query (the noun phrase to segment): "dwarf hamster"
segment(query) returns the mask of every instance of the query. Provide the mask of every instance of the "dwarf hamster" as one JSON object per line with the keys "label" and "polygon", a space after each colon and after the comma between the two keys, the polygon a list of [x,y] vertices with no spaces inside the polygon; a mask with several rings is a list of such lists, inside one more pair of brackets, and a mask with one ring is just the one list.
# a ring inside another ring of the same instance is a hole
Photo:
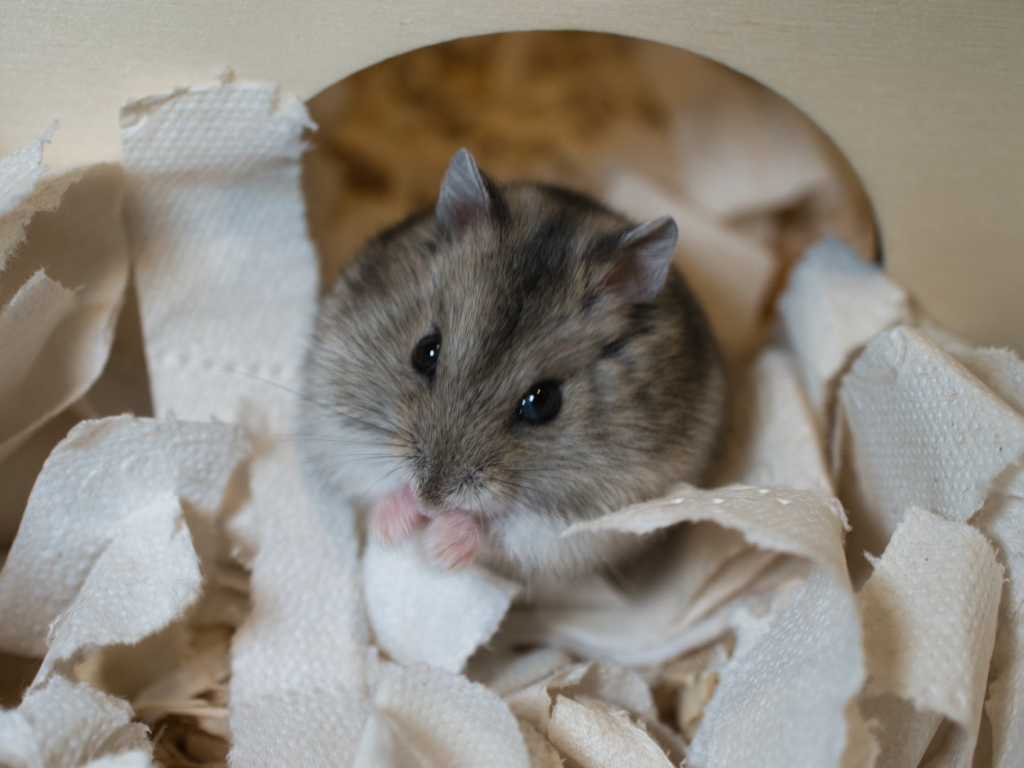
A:
{"label": "dwarf hamster", "polygon": [[573,577],[636,554],[643,542],[626,534],[559,535],[570,525],[658,495],[678,481],[698,481],[711,456],[723,417],[725,380],[720,354],[702,309],[671,262],[677,238],[676,222],[666,216],[636,225],[584,195],[535,183],[496,184],[481,172],[469,152],[461,149],[450,163],[435,207],[412,216],[368,243],[322,301],[305,371],[304,431],[314,436],[302,443],[315,477],[329,493],[369,510],[368,535],[393,544],[422,526],[427,552],[441,568],[456,568],[475,560],[512,578]]}

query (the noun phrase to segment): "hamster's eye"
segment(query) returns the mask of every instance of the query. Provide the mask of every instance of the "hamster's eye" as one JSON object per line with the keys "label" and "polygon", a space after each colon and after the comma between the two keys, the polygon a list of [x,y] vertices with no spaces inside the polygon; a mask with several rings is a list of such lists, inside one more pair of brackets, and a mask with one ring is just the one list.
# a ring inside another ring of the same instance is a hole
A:
{"label": "hamster's eye", "polygon": [[441,340],[439,334],[433,333],[421,339],[414,348],[412,355],[412,364],[417,371],[429,377],[433,376],[437,366],[441,344]]}
{"label": "hamster's eye", "polygon": [[543,381],[531,386],[520,402],[516,414],[518,419],[532,424],[538,424],[550,420],[558,413],[561,402],[561,396],[558,383],[553,381]]}

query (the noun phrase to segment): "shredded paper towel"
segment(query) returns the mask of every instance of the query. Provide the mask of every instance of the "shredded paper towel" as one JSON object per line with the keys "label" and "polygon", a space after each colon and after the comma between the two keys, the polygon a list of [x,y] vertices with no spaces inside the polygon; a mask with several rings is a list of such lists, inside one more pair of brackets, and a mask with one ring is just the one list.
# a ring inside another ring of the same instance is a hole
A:
{"label": "shredded paper towel", "polygon": [[[26,499],[11,490],[0,495],[5,554],[0,588],[0,664],[36,658],[34,681],[0,716],[0,764],[20,767],[176,764],[519,767],[596,766],[989,766],[1024,766],[1024,365],[1009,351],[973,349],[916,316],[905,292],[836,240],[813,246],[789,278],[768,345],[760,334],[774,268],[764,245],[725,226],[721,188],[707,188],[708,199],[680,199],[641,176],[620,170],[610,177],[606,199],[637,217],[671,213],[680,224],[681,260],[735,363],[735,406],[713,487],[677,486],[667,495],[576,526],[566,535],[597,528],[657,537],[658,554],[618,578],[600,574],[556,590],[513,583],[477,567],[442,574],[425,559],[415,537],[397,551],[359,543],[352,509],[307,485],[292,435],[294,395],[316,306],[318,265],[304,225],[299,163],[308,122],[303,106],[268,87],[227,82],[132,102],[122,112],[123,163],[57,173],[41,165],[46,135],[0,162],[0,475],[9,478],[47,456]],[[83,397],[104,373],[131,263],[154,416],[113,415],[83,421]],[[759,168],[773,180],[746,210],[821,178],[814,160]]]}

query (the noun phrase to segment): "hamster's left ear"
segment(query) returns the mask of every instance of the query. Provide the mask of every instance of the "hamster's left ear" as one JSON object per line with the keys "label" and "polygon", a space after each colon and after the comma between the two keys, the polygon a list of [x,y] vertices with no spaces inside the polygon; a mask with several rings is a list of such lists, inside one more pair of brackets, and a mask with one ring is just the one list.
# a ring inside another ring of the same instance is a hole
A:
{"label": "hamster's left ear", "polygon": [[614,247],[613,266],[604,281],[605,287],[635,303],[651,302],[661,289],[666,279],[669,266],[674,254],[678,233],[677,225],[672,217],[664,216],[646,222],[620,235]]}
{"label": "hamster's left ear", "polygon": [[451,236],[457,237],[474,223],[486,219],[490,211],[492,202],[488,184],[469,151],[463,148],[454,155],[443,180],[439,197],[435,209],[438,220]]}

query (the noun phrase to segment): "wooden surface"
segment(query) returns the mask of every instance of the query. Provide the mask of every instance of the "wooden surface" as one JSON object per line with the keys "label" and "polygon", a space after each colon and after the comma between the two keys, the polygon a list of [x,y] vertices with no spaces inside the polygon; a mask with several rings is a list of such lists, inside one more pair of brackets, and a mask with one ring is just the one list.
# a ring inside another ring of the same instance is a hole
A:
{"label": "wooden surface", "polygon": [[242,79],[280,82],[284,89],[307,98],[333,82],[378,60],[427,44],[466,35],[522,29],[586,29],[631,35],[680,46],[723,62],[767,84],[802,108],[833,138],[861,175],[877,209],[888,269],[936,319],[977,342],[1024,349],[1024,312],[1020,309],[1024,267],[1024,4],[1018,0],[909,0],[869,3],[822,0],[647,0],[640,2],[565,0],[508,3],[504,0],[430,0],[415,2],[221,0],[46,2],[3,0],[0,17],[0,154],[10,152],[57,120],[61,123],[46,160],[55,166],[118,158],[117,106],[126,99],[209,82],[228,66]]}

